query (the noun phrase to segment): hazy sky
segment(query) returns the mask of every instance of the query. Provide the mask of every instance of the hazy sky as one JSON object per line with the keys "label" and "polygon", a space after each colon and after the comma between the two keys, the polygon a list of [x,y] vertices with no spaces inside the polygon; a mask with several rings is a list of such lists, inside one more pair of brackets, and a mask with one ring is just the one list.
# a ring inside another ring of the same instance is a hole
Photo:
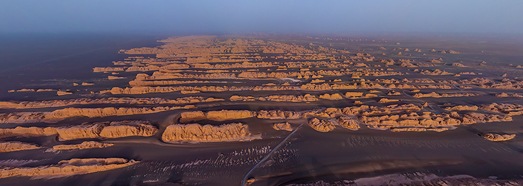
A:
{"label": "hazy sky", "polygon": [[0,32],[132,32],[169,33],[231,33],[254,32],[333,33],[386,33],[390,32],[473,33],[502,33],[523,34],[523,0],[376,0],[220,0],[0,0]]}

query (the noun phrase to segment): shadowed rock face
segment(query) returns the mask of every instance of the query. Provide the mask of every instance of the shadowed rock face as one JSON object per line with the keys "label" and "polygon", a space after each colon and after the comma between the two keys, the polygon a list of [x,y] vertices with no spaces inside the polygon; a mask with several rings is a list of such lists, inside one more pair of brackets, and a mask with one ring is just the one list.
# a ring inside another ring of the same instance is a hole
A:
{"label": "shadowed rock face", "polygon": [[86,159],[79,159],[61,160],[58,164],[38,167],[7,168],[0,169],[0,178],[15,177],[23,176],[24,177],[47,178],[63,177],[68,176],[78,175],[110,170],[121,168],[133,165],[139,162],[132,160],[128,160],[121,158],[88,158]]}
{"label": "shadowed rock face", "polygon": [[194,124],[181,125],[183,124],[169,125],[162,135],[162,141],[170,143],[183,142],[214,142],[237,141],[246,141],[250,140],[255,139],[250,132],[248,126],[240,123],[234,123],[218,126]]}

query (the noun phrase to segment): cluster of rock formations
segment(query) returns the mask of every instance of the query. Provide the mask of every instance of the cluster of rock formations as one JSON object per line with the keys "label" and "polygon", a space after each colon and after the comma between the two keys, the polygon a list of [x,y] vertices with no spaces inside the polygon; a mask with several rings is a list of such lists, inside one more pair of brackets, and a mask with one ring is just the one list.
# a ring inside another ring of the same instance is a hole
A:
{"label": "cluster of rock formations", "polygon": [[[442,132],[459,126],[479,123],[512,121],[514,116],[523,115],[523,106],[509,102],[514,98],[522,98],[523,82],[512,74],[499,75],[495,77],[471,67],[479,65],[440,54],[460,54],[453,50],[431,50],[415,48],[379,47],[380,51],[350,51],[321,45],[326,43],[311,41],[308,46],[289,41],[279,42],[273,39],[246,37],[189,36],[169,38],[161,41],[162,46],[137,48],[119,51],[130,56],[107,67],[95,67],[91,70],[97,74],[97,79],[68,81],[66,87],[43,88],[34,85],[9,91],[14,100],[38,92],[46,92],[52,99],[31,98],[32,101],[0,101],[0,123],[7,126],[0,128],[0,138],[6,140],[42,137],[57,138],[58,142],[53,147],[14,141],[0,142],[0,152],[12,152],[26,150],[59,152],[78,153],[74,150],[91,149],[103,150],[116,144],[103,142],[112,138],[134,137],[138,140],[160,136],[159,131],[163,131],[160,138],[164,143],[188,143],[248,141],[261,138],[257,135],[275,131],[263,131],[252,125],[267,124],[281,135],[297,129],[299,123],[321,133],[334,131],[338,127],[346,132],[358,130],[362,127],[395,132]],[[60,177],[115,169],[134,165],[136,161],[117,158],[102,159],[77,159],[65,160],[55,165],[32,167],[6,167],[0,169],[0,178],[17,176],[40,177]],[[145,121],[115,121],[129,116],[153,114],[161,112],[176,113],[172,118],[179,120],[168,126],[161,125],[157,126]],[[464,105],[441,102],[476,96],[473,100],[485,97],[492,99],[492,104]],[[515,134],[501,134],[489,133],[482,136],[487,140],[503,141],[515,138]],[[91,118],[99,122],[90,122],[77,125],[66,124]],[[198,124],[194,122],[213,124]]]}

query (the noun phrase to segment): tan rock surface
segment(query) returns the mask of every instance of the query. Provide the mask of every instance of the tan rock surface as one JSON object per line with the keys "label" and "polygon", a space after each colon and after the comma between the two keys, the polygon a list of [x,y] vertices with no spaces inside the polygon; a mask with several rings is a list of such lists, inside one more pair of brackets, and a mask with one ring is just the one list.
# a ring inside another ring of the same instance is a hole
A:
{"label": "tan rock surface", "polygon": [[53,151],[61,151],[78,150],[87,149],[100,148],[104,148],[109,147],[114,145],[110,143],[104,143],[93,141],[85,141],[79,144],[65,145],[57,145],[53,146],[50,150]]}
{"label": "tan rock surface", "polygon": [[77,159],[63,160],[58,163],[59,164],[36,167],[8,168],[4,168],[0,169],[0,178],[17,177],[27,177],[46,178],[48,179],[53,178],[62,177],[85,174],[110,170],[117,169],[133,165],[139,162],[132,160],[128,160],[121,158],[87,158],[85,159]]}
{"label": "tan rock surface", "polygon": [[10,152],[28,150],[39,149],[40,147],[36,145],[27,143],[19,142],[0,142],[0,152]]}
{"label": "tan rock surface", "polygon": [[180,124],[170,125],[167,127],[162,135],[162,141],[169,143],[186,142],[216,142],[239,141],[248,141],[254,139],[254,138],[250,132],[248,126],[240,123],[234,123],[218,126],[207,125],[193,124],[182,125]]}
{"label": "tan rock surface", "polygon": [[484,138],[490,141],[499,142],[504,141],[508,141],[514,139],[516,136],[516,134],[500,134],[492,133],[488,133],[483,135]]}
{"label": "tan rock surface", "polygon": [[335,125],[332,121],[328,120],[318,119],[319,118],[314,118],[310,120],[308,124],[309,124],[310,127],[319,132],[329,132],[335,129]]}
{"label": "tan rock surface", "polygon": [[289,132],[294,130],[294,129],[290,123],[286,122],[284,123],[277,123],[273,124],[273,129],[278,130],[280,130],[289,131]]}

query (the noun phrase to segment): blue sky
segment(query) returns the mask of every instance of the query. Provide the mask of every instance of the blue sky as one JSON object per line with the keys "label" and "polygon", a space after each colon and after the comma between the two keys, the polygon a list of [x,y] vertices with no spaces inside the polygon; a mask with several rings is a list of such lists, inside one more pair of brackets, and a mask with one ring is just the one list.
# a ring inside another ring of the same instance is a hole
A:
{"label": "blue sky", "polygon": [[302,33],[420,33],[498,33],[523,34],[523,0],[441,0],[437,1],[419,0],[318,0],[314,1],[310,0],[44,0],[1,0],[0,5],[0,32],[7,33],[34,32],[94,32],[167,33],[234,33],[257,32]]}

